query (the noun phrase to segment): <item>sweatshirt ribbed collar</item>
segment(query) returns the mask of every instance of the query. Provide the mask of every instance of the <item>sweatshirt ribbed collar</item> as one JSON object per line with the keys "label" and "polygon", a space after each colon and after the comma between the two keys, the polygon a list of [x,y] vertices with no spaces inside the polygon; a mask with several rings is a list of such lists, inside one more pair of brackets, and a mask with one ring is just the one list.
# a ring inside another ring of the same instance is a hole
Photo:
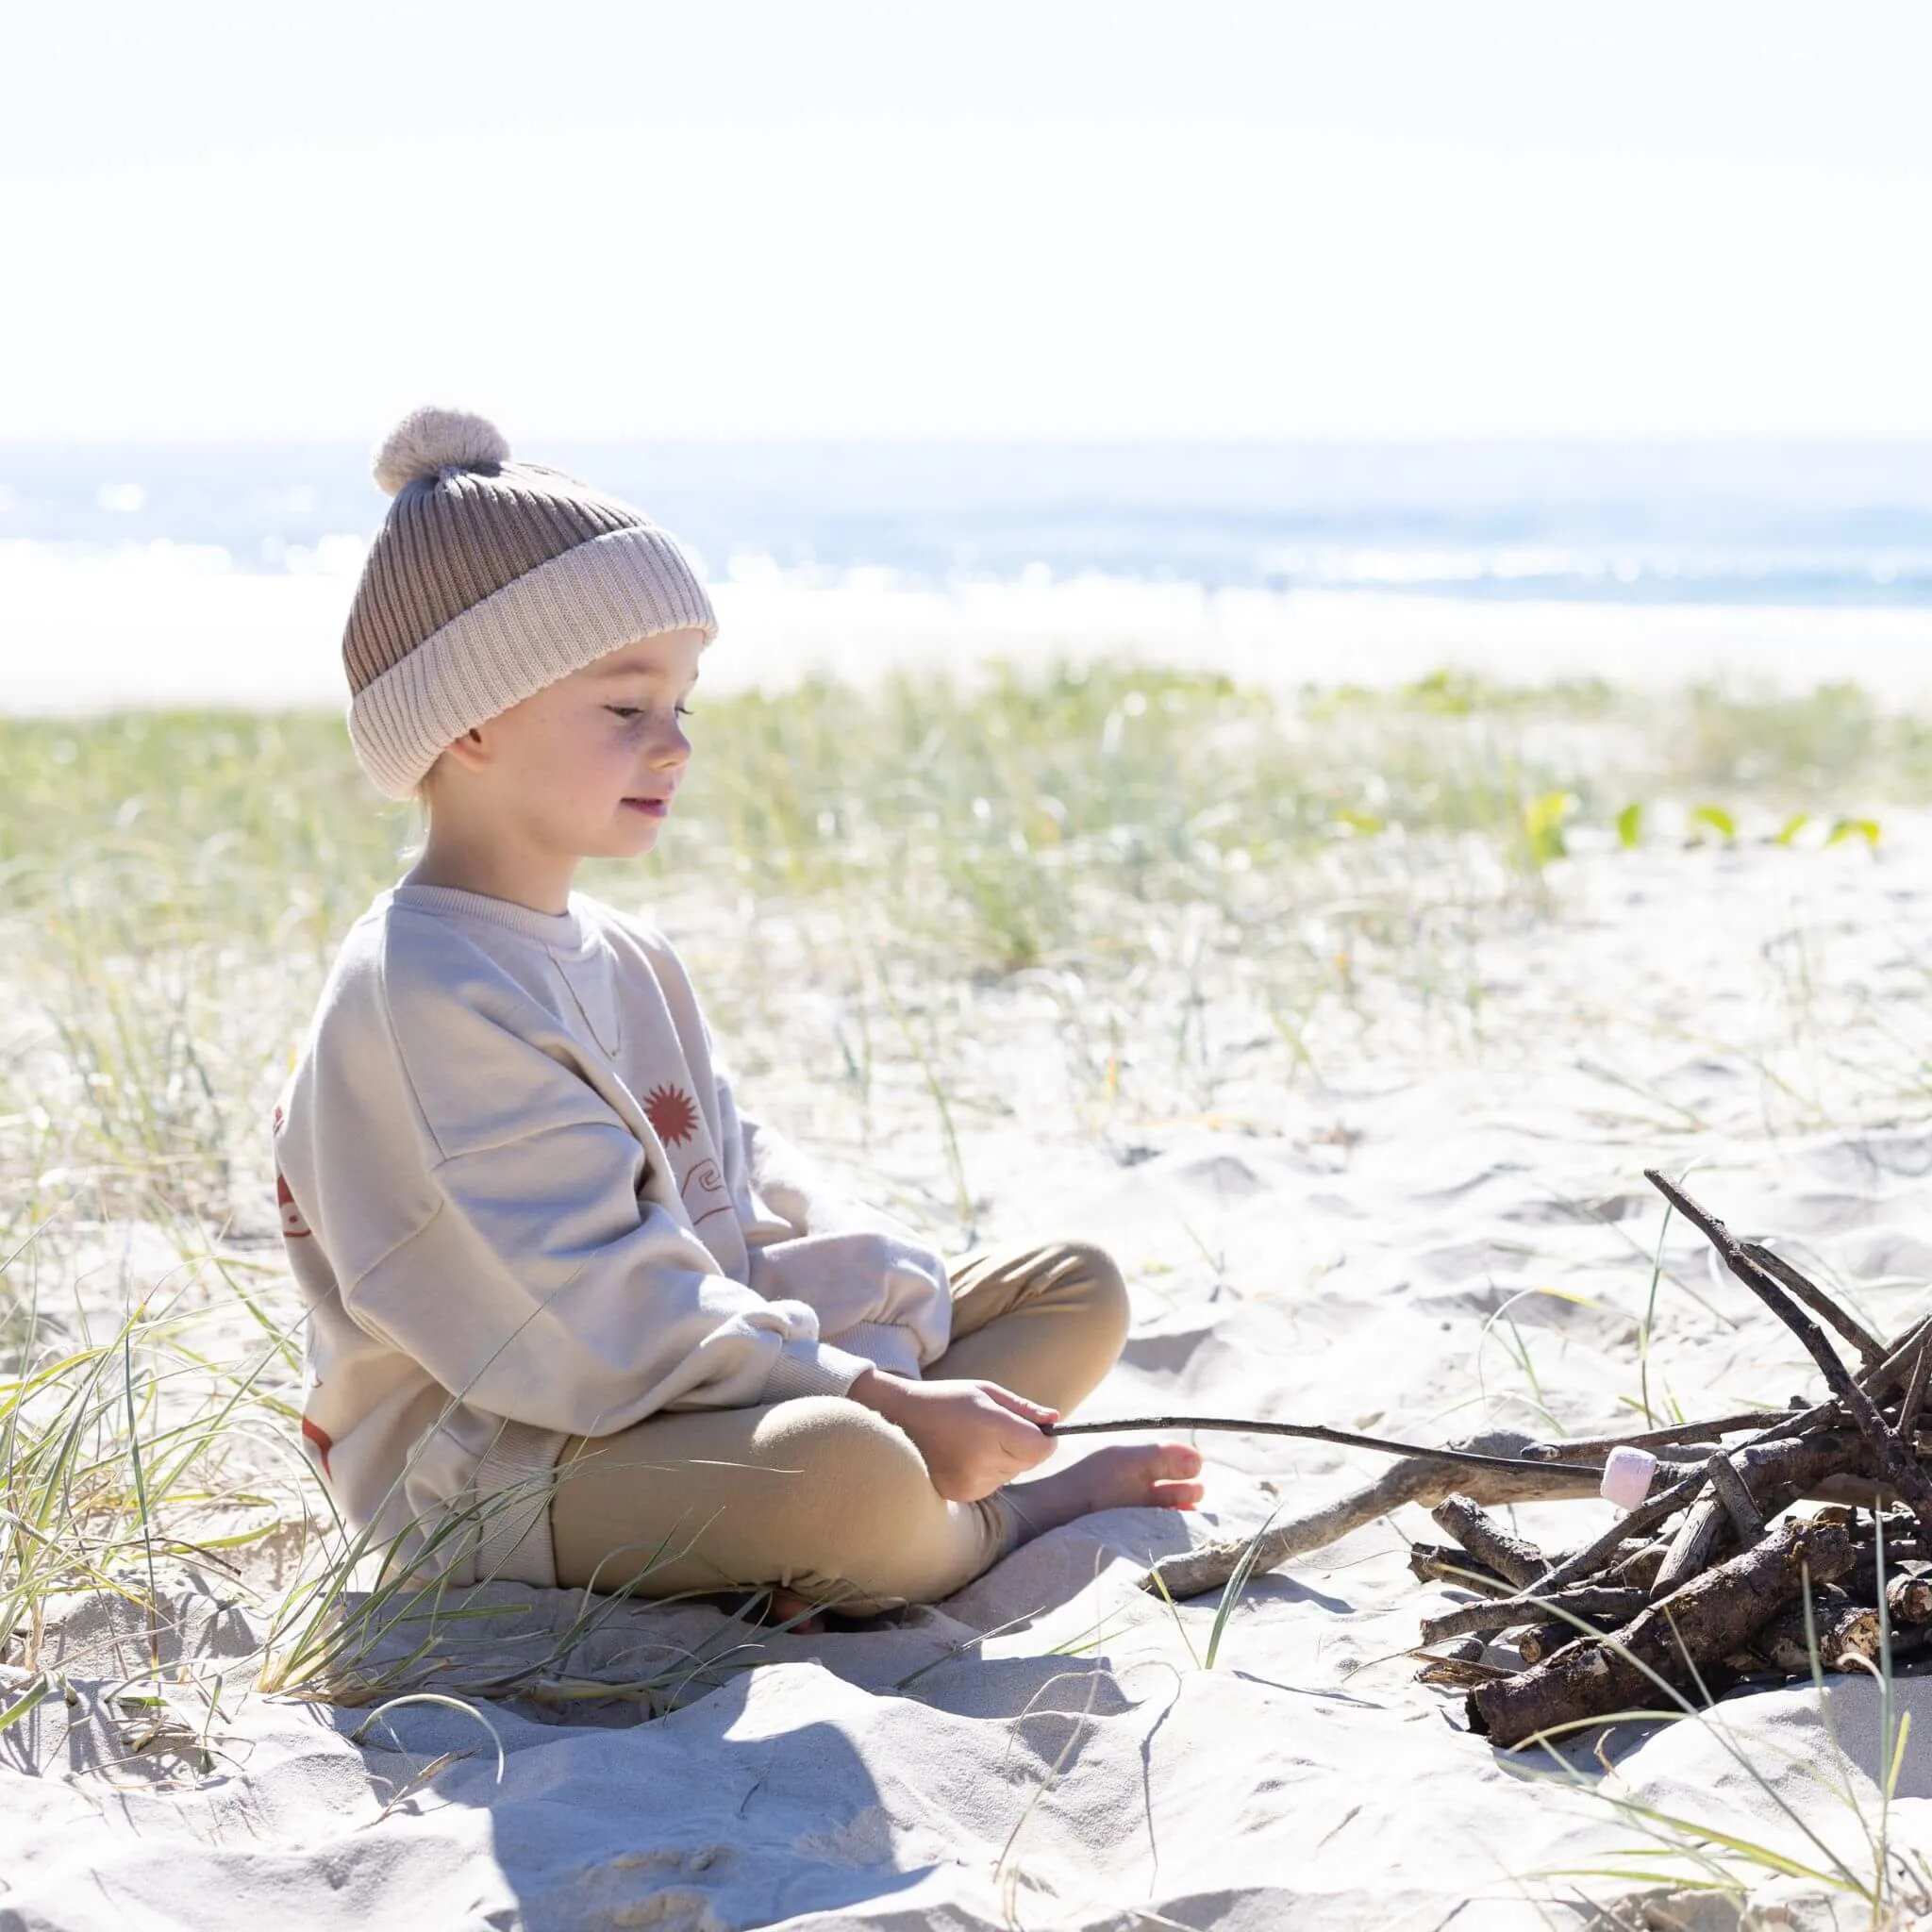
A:
{"label": "sweatshirt ribbed collar", "polygon": [[441,917],[464,916],[478,918],[505,927],[551,949],[563,952],[580,951],[588,939],[580,896],[572,894],[567,911],[557,915],[545,914],[513,902],[454,888],[405,883],[393,887],[390,898],[398,907]]}

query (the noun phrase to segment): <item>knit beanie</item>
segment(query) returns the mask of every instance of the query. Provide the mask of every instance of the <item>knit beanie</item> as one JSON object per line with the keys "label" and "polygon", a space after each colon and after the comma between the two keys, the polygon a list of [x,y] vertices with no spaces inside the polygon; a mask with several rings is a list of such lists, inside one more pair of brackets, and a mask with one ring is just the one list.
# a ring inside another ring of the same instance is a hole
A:
{"label": "knit beanie", "polygon": [[389,798],[409,797],[446,744],[539,691],[633,640],[691,626],[714,637],[718,626],[707,593],[675,540],[636,509],[558,471],[513,459],[502,432],[481,416],[426,407],[406,416],[376,451],[373,475],[393,500],[366,560],[346,625],[342,653],[351,691],[349,724],[358,762]]}

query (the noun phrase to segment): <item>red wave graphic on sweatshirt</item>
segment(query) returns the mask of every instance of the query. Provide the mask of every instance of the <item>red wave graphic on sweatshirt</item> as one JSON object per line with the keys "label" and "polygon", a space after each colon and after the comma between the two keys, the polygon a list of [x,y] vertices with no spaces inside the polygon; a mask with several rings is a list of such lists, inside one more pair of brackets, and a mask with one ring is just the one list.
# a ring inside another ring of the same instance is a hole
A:
{"label": "red wave graphic on sweatshirt", "polygon": [[301,1424],[301,1433],[303,1438],[316,1446],[323,1471],[325,1476],[329,1474],[329,1455],[333,1445],[332,1438],[311,1420],[305,1416]]}

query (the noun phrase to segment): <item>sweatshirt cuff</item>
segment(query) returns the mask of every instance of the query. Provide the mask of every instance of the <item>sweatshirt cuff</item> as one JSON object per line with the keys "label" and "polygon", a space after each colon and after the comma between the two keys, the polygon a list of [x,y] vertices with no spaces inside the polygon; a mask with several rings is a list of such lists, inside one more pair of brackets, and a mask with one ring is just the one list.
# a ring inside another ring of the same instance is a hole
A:
{"label": "sweatshirt cuff", "polygon": [[901,1324],[865,1322],[840,1332],[837,1339],[841,1351],[860,1357],[882,1371],[909,1379],[920,1379],[921,1370],[916,1339],[910,1330]]}
{"label": "sweatshirt cuff", "polygon": [[812,1395],[845,1395],[858,1377],[875,1365],[862,1357],[811,1339],[786,1342],[778,1354],[755,1406],[764,1406]]}

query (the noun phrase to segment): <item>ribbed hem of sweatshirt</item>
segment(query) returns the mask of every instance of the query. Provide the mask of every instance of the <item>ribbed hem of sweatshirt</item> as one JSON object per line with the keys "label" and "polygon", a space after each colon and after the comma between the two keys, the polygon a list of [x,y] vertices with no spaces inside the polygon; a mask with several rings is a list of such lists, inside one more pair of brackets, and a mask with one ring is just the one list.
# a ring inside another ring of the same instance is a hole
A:
{"label": "ribbed hem of sweatshirt", "polygon": [[817,1341],[792,1341],[783,1345],[754,1406],[764,1406],[812,1395],[846,1395],[856,1379],[875,1365],[866,1358]]}
{"label": "ribbed hem of sweatshirt", "polygon": [[403,883],[391,890],[390,898],[395,907],[438,917],[464,916],[481,919],[507,928],[557,951],[575,952],[583,949],[587,935],[574,897],[570,908],[561,914],[547,914],[510,901],[456,888]]}
{"label": "ribbed hem of sweatshirt", "polygon": [[841,1351],[861,1357],[882,1371],[916,1380],[921,1374],[915,1338],[908,1328],[897,1324],[863,1323],[839,1332],[838,1346]]}
{"label": "ribbed hem of sweatshirt", "polygon": [[558,1587],[550,1516],[556,1461],[569,1437],[562,1433],[506,1421],[472,1478],[472,1493],[479,1513],[475,1572],[478,1581],[513,1581],[542,1588]]}
{"label": "ribbed hem of sweatshirt", "polygon": [[582,542],[533,569],[446,623],[356,694],[349,708],[349,730],[362,771],[387,797],[408,799],[441,752],[456,738],[629,641],[689,627],[715,637],[717,623],[706,592],[673,538],[653,527],[625,527]]}

